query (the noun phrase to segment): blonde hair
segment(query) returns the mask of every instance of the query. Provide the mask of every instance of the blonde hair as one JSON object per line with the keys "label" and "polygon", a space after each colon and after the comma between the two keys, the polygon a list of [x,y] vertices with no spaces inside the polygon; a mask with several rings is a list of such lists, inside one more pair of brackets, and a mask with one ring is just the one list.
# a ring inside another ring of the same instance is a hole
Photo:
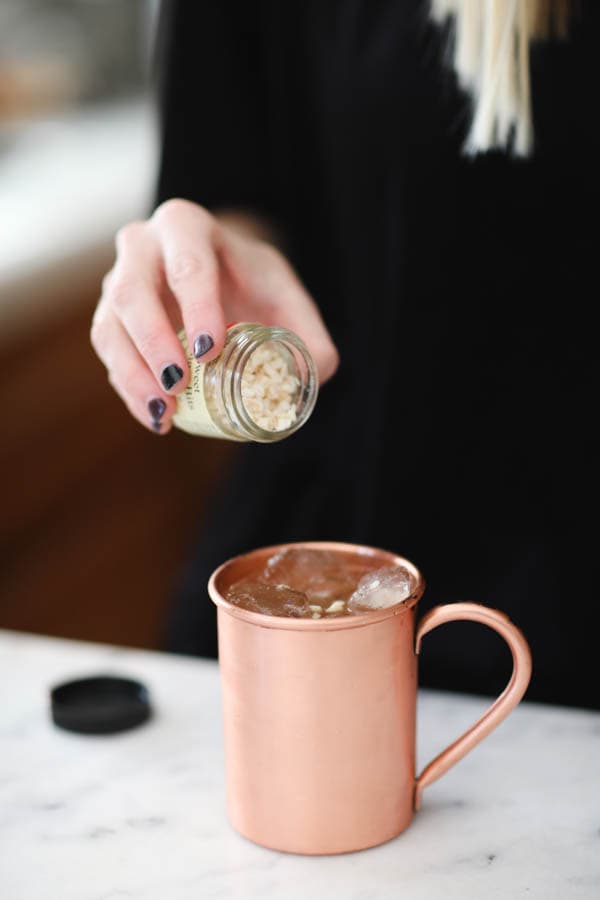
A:
{"label": "blonde hair", "polygon": [[518,156],[528,156],[532,152],[534,141],[532,118],[529,61],[530,42],[555,37],[566,38],[575,0],[431,0],[431,15],[437,23],[452,23],[452,62],[460,83],[473,97],[473,115],[464,151],[471,155],[495,149],[508,149]]}

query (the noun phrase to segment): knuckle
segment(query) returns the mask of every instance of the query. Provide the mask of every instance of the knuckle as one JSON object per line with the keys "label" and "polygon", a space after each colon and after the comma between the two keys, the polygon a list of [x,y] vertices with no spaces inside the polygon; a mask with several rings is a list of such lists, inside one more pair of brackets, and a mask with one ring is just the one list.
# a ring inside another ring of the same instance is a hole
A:
{"label": "knuckle", "polygon": [[111,269],[106,273],[102,279],[101,286],[101,294],[105,295],[109,289],[114,275],[114,269]]}
{"label": "knuckle", "polygon": [[107,295],[107,300],[112,307],[118,311],[125,309],[130,306],[134,298],[139,292],[139,283],[136,279],[126,275],[120,275],[111,279]]}
{"label": "knuckle", "polygon": [[182,282],[186,282],[193,278],[197,279],[204,276],[208,267],[205,260],[193,253],[181,251],[173,256],[169,261],[167,266],[169,282],[173,285],[181,284]]}
{"label": "knuckle", "polygon": [[183,214],[187,213],[193,206],[192,202],[179,198],[172,198],[165,201],[156,208],[152,218],[158,222],[168,222],[179,217]]}
{"label": "knuckle", "polygon": [[199,205],[194,205],[194,211],[197,223],[199,224],[206,235],[212,235],[216,229],[216,221],[213,215],[205,208]]}
{"label": "knuckle", "polygon": [[107,339],[107,328],[105,319],[99,315],[95,315],[91,325],[90,334],[90,340],[92,345],[96,351],[100,352],[105,348]]}
{"label": "knuckle", "polygon": [[139,221],[135,221],[126,224],[117,230],[115,241],[118,253],[127,252],[138,242],[140,237],[144,230],[145,226],[143,222]]}
{"label": "knuckle", "polygon": [[209,231],[215,220],[210,212],[203,207],[196,203],[182,198],[170,198],[157,207],[152,216],[152,221],[161,226],[169,227],[172,224],[178,222],[183,218],[189,219],[190,215],[193,215],[195,224],[201,226],[204,231]]}

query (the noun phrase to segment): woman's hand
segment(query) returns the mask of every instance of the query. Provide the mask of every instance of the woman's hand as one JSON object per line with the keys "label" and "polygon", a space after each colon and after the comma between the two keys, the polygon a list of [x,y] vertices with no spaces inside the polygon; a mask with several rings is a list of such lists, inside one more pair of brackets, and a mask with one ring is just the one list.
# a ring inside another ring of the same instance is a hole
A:
{"label": "woman's hand", "polygon": [[91,338],[93,347],[108,370],[110,382],[138,422],[159,433],[169,432],[175,407],[175,396],[187,387],[189,375],[185,354],[176,332],[183,326],[195,357],[207,362],[222,352],[227,322],[252,321],[287,327],[304,339],[314,359],[322,383],[337,369],[338,354],[316,306],[283,256],[273,245],[256,236],[262,234],[259,223],[244,214],[218,218],[192,202],[176,199],[163,203],[148,221],[128,224],[117,233],[115,264],[103,281],[103,291],[92,321]]}

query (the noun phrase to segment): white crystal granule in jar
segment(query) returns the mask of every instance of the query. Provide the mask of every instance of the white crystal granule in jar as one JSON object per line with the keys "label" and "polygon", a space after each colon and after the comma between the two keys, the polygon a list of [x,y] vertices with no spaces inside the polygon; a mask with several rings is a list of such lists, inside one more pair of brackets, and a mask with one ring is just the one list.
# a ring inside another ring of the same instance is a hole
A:
{"label": "white crystal granule in jar", "polygon": [[241,391],[243,403],[250,418],[263,430],[276,432],[288,429],[297,418],[296,398],[299,385],[298,379],[290,370],[286,353],[273,342],[267,342],[253,351],[244,368],[241,381]]}

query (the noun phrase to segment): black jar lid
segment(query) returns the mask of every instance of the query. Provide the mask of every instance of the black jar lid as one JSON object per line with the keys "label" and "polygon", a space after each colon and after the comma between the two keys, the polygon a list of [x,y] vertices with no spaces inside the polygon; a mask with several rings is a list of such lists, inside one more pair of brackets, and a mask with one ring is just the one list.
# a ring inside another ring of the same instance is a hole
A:
{"label": "black jar lid", "polygon": [[149,718],[152,712],[148,690],[143,684],[133,679],[111,675],[98,675],[66,682],[55,686],[50,692],[52,721],[58,726],[67,730],[87,734],[110,734],[130,729],[143,723]]}

